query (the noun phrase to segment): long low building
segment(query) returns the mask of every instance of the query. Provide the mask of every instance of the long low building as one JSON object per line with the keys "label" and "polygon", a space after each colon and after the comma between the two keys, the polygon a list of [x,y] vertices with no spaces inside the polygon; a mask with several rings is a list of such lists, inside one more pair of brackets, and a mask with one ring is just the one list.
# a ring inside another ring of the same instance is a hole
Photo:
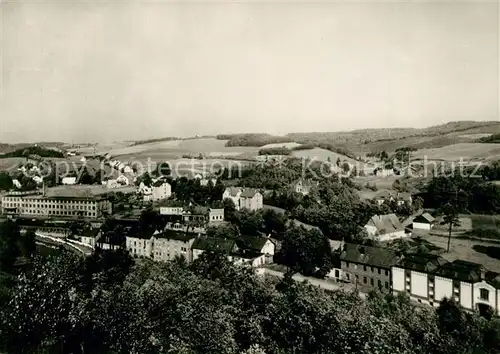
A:
{"label": "long low building", "polygon": [[1,204],[3,214],[10,215],[37,217],[72,217],[70,216],[89,218],[99,218],[112,212],[112,204],[105,196],[99,195],[93,195],[89,193],[76,193],[65,195],[61,195],[47,196],[43,194],[34,192],[29,193],[16,192],[3,195]]}

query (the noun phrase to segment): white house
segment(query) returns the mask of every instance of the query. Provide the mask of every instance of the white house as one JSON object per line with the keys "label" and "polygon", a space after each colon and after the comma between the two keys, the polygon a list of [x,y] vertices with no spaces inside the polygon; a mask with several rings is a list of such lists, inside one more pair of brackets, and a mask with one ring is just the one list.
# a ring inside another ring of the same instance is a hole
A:
{"label": "white house", "polygon": [[171,185],[167,182],[162,181],[158,181],[153,183],[152,187],[147,187],[142,181],[139,187],[139,189],[143,195],[144,201],[156,201],[166,199],[170,197],[172,193],[171,192]]}
{"label": "white house", "polygon": [[133,171],[132,167],[131,167],[127,165],[123,168],[123,172],[126,174],[132,174],[133,172]]}
{"label": "white house", "polygon": [[62,180],[62,184],[65,185],[72,185],[76,184],[76,177],[63,177]]}
{"label": "white house", "polygon": [[211,223],[215,223],[224,221],[224,209],[222,208],[218,208],[220,209],[209,209],[209,222]]}
{"label": "white house", "polygon": [[415,231],[416,229],[423,230],[431,230],[433,227],[435,223],[435,219],[433,216],[426,212],[414,218],[412,223],[412,227]]}
{"label": "white house", "polygon": [[444,298],[453,299],[465,309],[470,310],[477,310],[482,312],[490,308],[495,314],[500,315],[500,274],[487,271],[482,265],[462,260],[456,260],[451,263],[436,255],[413,255],[405,257],[400,263],[392,267],[392,287],[394,293],[405,292],[409,294],[410,298],[422,303],[437,307]]}
{"label": "white house", "polygon": [[38,184],[42,184],[43,180],[43,178],[39,176],[33,176],[33,178],[32,178],[34,182]]}
{"label": "white house", "polygon": [[203,178],[201,179],[200,180],[200,185],[203,186],[208,186],[210,182],[211,182],[213,186],[215,186],[217,182],[217,178]]}
{"label": "white house", "polygon": [[141,257],[151,257],[152,253],[152,248],[153,244],[151,239],[135,237],[126,236],[126,248],[132,256]]}
{"label": "white house", "polygon": [[184,208],[182,207],[160,207],[160,214],[163,215],[176,215],[180,216],[183,215],[184,211]]}
{"label": "white house", "polygon": [[404,228],[398,218],[395,214],[389,214],[385,215],[376,215],[372,217],[364,227],[368,235],[369,236],[374,238],[379,241],[385,241],[397,239],[406,237]]}
{"label": "white house", "polygon": [[240,195],[239,204],[239,209],[247,209],[253,211],[258,210],[263,208],[263,197],[261,193],[254,189],[244,189]]}
{"label": "white house", "polygon": [[116,179],[110,179],[106,181],[103,181],[102,184],[106,186],[106,188],[110,189],[115,188],[117,188],[121,186],[122,185],[118,183]]}
{"label": "white house", "polygon": [[242,189],[237,187],[227,187],[223,193],[222,199],[228,199],[232,200],[237,210],[238,208],[239,210],[239,202],[242,191]]}
{"label": "white house", "polygon": [[22,186],[20,182],[18,181],[20,180],[14,179],[12,181],[14,186],[19,189],[23,187]]}
{"label": "white house", "polygon": [[130,174],[122,173],[124,174],[120,174],[120,175],[116,180],[118,184],[128,186],[128,185],[132,185],[134,182],[134,176]]}

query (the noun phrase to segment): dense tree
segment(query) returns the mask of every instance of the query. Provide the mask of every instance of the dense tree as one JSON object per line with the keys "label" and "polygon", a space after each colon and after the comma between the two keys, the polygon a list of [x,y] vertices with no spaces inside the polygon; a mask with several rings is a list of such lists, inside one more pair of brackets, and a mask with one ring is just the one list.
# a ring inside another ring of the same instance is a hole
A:
{"label": "dense tree", "polygon": [[0,172],[0,190],[11,190],[13,187],[13,182],[11,176],[6,172]]}
{"label": "dense tree", "polygon": [[0,271],[10,272],[12,269],[16,260],[20,253],[18,242],[20,238],[20,233],[19,228],[16,223],[10,220],[0,223]]}
{"label": "dense tree", "polygon": [[20,240],[19,244],[20,252],[24,257],[31,258],[35,253],[36,249],[36,245],[35,240],[36,236],[34,231],[30,229],[22,235],[20,236]]}

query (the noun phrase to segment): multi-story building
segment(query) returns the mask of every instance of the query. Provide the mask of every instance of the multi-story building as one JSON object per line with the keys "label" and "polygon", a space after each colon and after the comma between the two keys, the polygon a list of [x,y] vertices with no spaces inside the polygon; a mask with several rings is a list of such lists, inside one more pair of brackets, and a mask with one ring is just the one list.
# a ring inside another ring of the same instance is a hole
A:
{"label": "multi-story building", "polygon": [[126,248],[132,256],[141,257],[148,257],[146,258],[152,257],[153,253],[153,245],[152,236],[147,236],[138,235],[134,236],[126,236]]}
{"label": "multi-story building", "polygon": [[4,214],[10,214],[22,216],[39,217],[72,217],[99,218],[106,214],[111,214],[112,210],[112,203],[103,196],[95,196],[87,194],[45,196],[39,193],[34,193],[12,192],[2,197],[2,210]]}
{"label": "multi-story building", "polygon": [[244,189],[240,196],[239,203],[239,209],[247,209],[253,211],[258,210],[263,208],[263,198],[262,194],[254,189]]}
{"label": "multi-story building", "polygon": [[152,259],[159,261],[168,261],[172,260],[177,256],[183,256],[189,264],[193,261],[193,252],[191,248],[196,238],[196,235],[192,233],[167,231],[153,235],[152,239]]}
{"label": "multi-story building", "polygon": [[496,314],[500,316],[500,274],[486,270],[482,265],[462,260],[456,260],[450,263],[438,256],[432,255],[412,255],[404,258],[397,264],[392,267],[393,280],[392,285],[393,293],[405,292],[415,301],[437,307],[444,298],[453,299],[465,309],[484,312],[490,309]]}
{"label": "multi-story building", "polygon": [[345,243],[340,254],[341,265],[341,269],[345,281],[351,282],[362,288],[370,289],[379,288],[380,290],[388,292],[391,286],[391,268],[398,262],[399,258],[395,252],[389,249],[378,247],[374,247]]}
{"label": "multi-story building", "polygon": [[237,187],[227,187],[223,193],[222,199],[228,199],[232,200],[237,210],[238,209],[239,209],[240,202],[239,202],[242,191],[242,189]]}

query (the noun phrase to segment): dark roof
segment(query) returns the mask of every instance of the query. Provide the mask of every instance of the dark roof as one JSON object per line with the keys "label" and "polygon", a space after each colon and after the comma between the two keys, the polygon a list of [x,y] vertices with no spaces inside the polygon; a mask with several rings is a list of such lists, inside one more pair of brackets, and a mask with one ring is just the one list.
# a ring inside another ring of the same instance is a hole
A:
{"label": "dark roof", "polygon": [[436,275],[471,283],[482,282],[482,274],[486,274],[486,269],[482,265],[475,263],[467,261],[461,260],[456,260],[452,262],[448,262],[435,271]]}
{"label": "dark roof", "polygon": [[169,184],[169,183],[163,180],[158,180],[152,183],[153,188],[154,187],[159,187],[163,185],[164,184]]}
{"label": "dark roof", "polygon": [[155,234],[154,237],[172,240],[184,241],[188,241],[192,239],[196,238],[196,234],[184,232],[178,232],[170,230],[166,230],[161,233]]}
{"label": "dark roof", "polygon": [[237,187],[230,187],[226,188],[226,190],[227,192],[228,190],[231,196],[236,197],[237,195],[241,190],[241,188]]}
{"label": "dark roof", "polygon": [[222,239],[211,237],[198,237],[194,242],[191,249],[196,249],[208,251],[222,251],[228,253],[232,251],[236,240],[228,239]]}
{"label": "dark roof", "polygon": [[380,267],[389,268],[396,264],[398,260],[397,254],[392,250],[385,248],[367,246],[355,244],[346,243],[340,257],[342,261],[357,263]]}
{"label": "dark roof", "polygon": [[421,272],[431,273],[447,263],[445,259],[437,255],[429,254],[415,254],[411,255],[407,255],[396,264],[400,267]]}
{"label": "dark roof", "polygon": [[435,220],[435,218],[433,216],[426,212],[418,216],[413,219],[413,222],[433,223]]}
{"label": "dark roof", "polygon": [[249,260],[254,259],[262,255],[260,252],[255,252],[250,250],[240,249],[239,249],[229,253],[233,256]]}
{"label": "dark roof", "polygon": [[400,230],[404,229],[401,223],[398,218],[395,214],[388,214],[386,215],[375,215],[368,221],[367,225],[375,226],[378,232],[382,234],[389,233]]}
{"label": "dark roof", "polygon": [[256,252],[260,254],[261,251],[264,246],[268,240],[269,239],[265,237],[255,236],[249,236],[241,235],[236,241],[236,243],[237,247],[241,249],[250,250]]}
{"label": "dark roof", "polygon": [[257,190],[248,188],[250,189],[244,189],[240,196],[246,198],[253,198],[258,192]]}

